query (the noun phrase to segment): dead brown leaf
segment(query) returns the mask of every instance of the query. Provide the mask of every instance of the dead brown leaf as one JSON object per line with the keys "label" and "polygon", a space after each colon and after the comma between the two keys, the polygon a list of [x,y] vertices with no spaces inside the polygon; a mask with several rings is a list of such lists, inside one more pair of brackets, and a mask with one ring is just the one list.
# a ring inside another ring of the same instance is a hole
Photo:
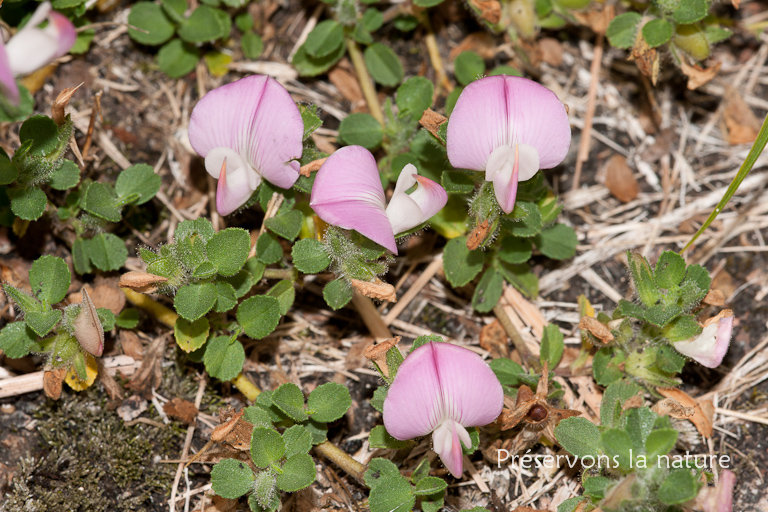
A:
{"label": "dead brown leaf", "polygon": [[642,406],[644,402],[644,400],[642,392],[638,392],[637,394],[631,397],[625,401],[622,405],[622,410],[636,409]]}
{"label": "dead brown leaf", "polygon": [[695,413],[694,407],[684,407],[676,400],[672,398],[664,398],[652,406],[652,411],[662,416],[670,416],[677,419],[686,419],[692,417]]}
{"label": "dead brown leaf", "polygon": [[147,399],[152,399],[152,390],[160,386],[162,379],[161,365],[166,342],[166,336],[157,336],[145,351],[143,360],[141,366],[127,386],[127,387],[136,391]]}
{"label": "dead brown leaf", "polygon": [[657,85],[656,84],[660,70],[660,58],[657,51],[649,46],[642,35],[642,31],[638,29],[638,34],[634,46],[633,46],[630,60],[634,60],[639,70],[646,76],[650,78],[653,85]]}
{"label": "dead brown leaf", "polygon": [[551,38],[540,38],[538,42],[542,60],[549,65],[555,67],[559,67],[563,61],[563,48],[561,43],[557,39]]}
{"label": "dead brown leaf", "polygon": [[431,134],[440,139],[438,132],[439,126],[446,122],[447,122],[447,118],[439,114],[431,109],[424,110],[424,112],[419,122],[421,126],[428,130]]}
{"label": "dead brown leaf", "polygon": [[193,403],[176,397],[163,405],[163,409],[166,414],[171,417],[176,418],[187,424],[194,424],[196,421],[198,410]]}
{"label": "dead brown leaf", "polygon": [[729,297],[734,293],[738,286],[734,281],[734,278],[727,271],[723,269],[712,279],[711,287],[721,291],[725,297]]}
{"label": "dead brown leaf", "polygon": [[686,63],[684,59],[681,59],[680,66],[681,70],[688,78],[687,88],[690,90],[694,90],[711,81],[717,74],[721,66],[721,62],[717,62],[712,66],[708,68],[703,68],[697,65],[692,66]]}
{"label": "dead brown leaf", "polygon": [[393,303],[397,302],[397,298],[394,286],[377,279],[377,282],[368,282],[351,278],[350,282],[352,287],[357,291],[367,297],[387,301]]}
{"label": "dead brown leaf", "polygon": [[385,340],[377,344],[373,344],[368,346],[363,353],[364,357],[372,362],[377,366],[384,376],[389,377],[389,368],[387,362],[387,354],[391,348],[395,348],[401,339],[400,335],[395,337]]}
{"label": "dead brown leaf", "polygon": [[62,390],[62,384],[68,368],[59,368],[57,369],[44,371],[43,380],[43,388],[46,396],[54,400],[59,400]]}
{"label": "dead brown leaf", "polygon": [[724,305],[726,299],[725,295],[722,291],[713,288],[709,290],[707,294],[702,301],[703,303],[714,306],[720,307]]}
{"label": "dead brown leaf", "polygon": [[727,141],[732,145],[746,144],[754,142],[760,129],[761,125],[760,121],[738,91],[733,86],[726,86],[724,98],[724,108],[723,115],[721,119],[721,129]]}
{"label": "dead brown leaf", "polygon": [[486,60],[495,57],[496,39],[488,32],[476,32],[466,36],[459,44],[450,51],[448,60],[453,61],[460,54],[465,51],[472,51],[476,53]]}
{"label": "dead brown leaf", "polygon": [[509,358],[509,339],[502,325],[497,319],[492,322],[484,326],[481,331],[479,339],[480,346],[489,352],[492,358]]}
{"label": "dead brown leaf", "polygon": [[146,294],[155,292],[158,288],[158,284],[167,282],[168,278],[144,272],[134,271],[129,271],[121,276],[118,285],[121,288],[128,288],[140,293],[144,293]]}
{"label": "dead brown leaf", "polygon": [[604,183],[612,195],[624,203],[629,203],[637,197],[639,190],[638,183],[632,171],[629,167],[626,159],[623,155],[615,154],[605,162],[599,173],[604,177]]}
{"label": "dead brown leaf", "polygon": [[[657,388],[657,391],[663,396],[667,398],[671,398],[678,402],[683,407],[690,407],[694,409],[694,415],[688,418],[702,435],[707,438],[712,437],[713,429],[713,423],[714,407],[704,401],[699,402],[683,391],[676,388]],[[708,411],[705,413],[705,407]]]}
{"label": "dead brown leaf", "polygon": [[592,4],[589,10],[583,11],[571,11],[570,14],[574,16],[580,23],[591,28],[595,33],[604,34],[615,15],[615,10],[613,5],[608,5],[601,9],[596,8],[596,4]]}
{"label": "dead brown leaf", "polygon": [[211,500],[211,504],[206,504],[205,509],[206,512],[232,512],[236,511],[239,505],[239,500],[235,499],[231,499],[223,498],[217,495],[209,496],[207,497]]}
{"label": "dead brown leaf", "polygon": [[353,107],[365,103],[364,97],[358,80],[354,73],[343,67],[338,65],[329,71],[328,76],[331,83],[338,89],[342,96],[353,104]]}
{"label": "dead brown leaf", "polygon": [[501,18],[501,5],[499,1],[495,0],[469,0],[480,12],[480,17],[492,24],[495,24],[499,22]]}
{"label": "dead brown leaf", "polygon": [[97,378],[104,386],[107,393],[111,400],[122,400],[124,397],[123,391],[121,387],[108,372],[104,366],[103,359],[97,358],[98,371]]}
{"label": "dead brown leaf", "polygon": [[470,250],[474,250],[481,246],[488,236],[490,231],[490,224],[487,218],[483,222],[475,226],[467,238],[466,246]]}
{"label": "dead brown leaf", "polygon": [[606,325],[594,318],[589,316],[583,316],[579,323],[579,329],[587,331],[601,342],[605,344],[609,343],[615,339],[609,328]]}
{"label": "dead brown leaf", "polygon": [[58,126],[62,126],[66,119],[65,109],[74,94],[83,84],[83,83],[75,87],[63,89],[52,104],[52,118],[57,125]]}
{"label": "dead brown leaf", "polygon": [[119,336],[121,346],[124,354],[129,356],[138,361],[143,360],[144,345],[135,333],[131,331],[121,329]]}

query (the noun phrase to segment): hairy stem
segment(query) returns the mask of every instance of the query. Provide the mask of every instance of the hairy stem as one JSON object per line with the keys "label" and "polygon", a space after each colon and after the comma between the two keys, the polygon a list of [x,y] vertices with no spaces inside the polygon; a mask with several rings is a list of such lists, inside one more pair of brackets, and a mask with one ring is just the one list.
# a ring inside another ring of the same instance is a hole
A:
{"label": "hairy stem", "polygon": [[384,125],[384,117],[378,99],[372,79],[369,74],[363,58],[363,55],[355,41],[348,37],[346,40],[348,51],[357,75],[364,96],[370,113],[380,124]]}
{"label": "hairy stem", "polygon": [[266,268],[263,274],[263,278],[268,279],[275,279],[286,280],[284,279],[295,281],[296,276],[294,269],[274,269]]}
{"label": "hairy stem", "polygon": [[367,467],[352,458],[351,456],[329,441],[326,441],[314,447],[315,451],[329,461],[335,464],[356,480],[362,485],[366,485],[363,477],[367,469]]}

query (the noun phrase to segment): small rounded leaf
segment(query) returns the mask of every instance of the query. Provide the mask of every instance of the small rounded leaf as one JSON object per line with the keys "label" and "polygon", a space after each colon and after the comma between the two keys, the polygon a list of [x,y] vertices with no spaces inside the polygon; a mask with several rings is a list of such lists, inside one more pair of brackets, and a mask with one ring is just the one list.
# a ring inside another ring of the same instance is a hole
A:
{"label": "small rounded leaf", "polygon": [[332,422],[342,417],[351,405],[352,402],[349,390],[344,386],[335,382],[330,382],[317,387],[317,388],[311,392],[308,398],[308,408],[314,421],[325,422]]}
{"label": "small rounded leaf", "polygon": [[266,468],[282,459],[286,450],[284,440],[276,430],[268,428],[258,427],[253,429],[250,450],[252,459],[255,465],[260,468]]}
{"label": "small rounded leaf", "polygon": [[260,339],[270,334],[277,326],[281,317],[280,310],[280,303],[276,298],[268,296],[255,296],[247,299],[241,303],[237,310],[237,320],[243,328],[246,335],[254,339]]}
{"label": "small rounded leaf", "polygon": [[290,457],[282,467],[282,474],[277,475],[277,487],[282,490],[288,492],[294,492],[307,487],[315,481],[316,477],[316,469],[312,457],[304,452]]}
{"label": "small rounded leaf", "polygon": [[245,494],[252,488],[255,477],[253,472],[244,462],[233,459],[225,459],[215,465],[211,473],[211,483],[216,494],[224,498],[231,499],[236,499]]}

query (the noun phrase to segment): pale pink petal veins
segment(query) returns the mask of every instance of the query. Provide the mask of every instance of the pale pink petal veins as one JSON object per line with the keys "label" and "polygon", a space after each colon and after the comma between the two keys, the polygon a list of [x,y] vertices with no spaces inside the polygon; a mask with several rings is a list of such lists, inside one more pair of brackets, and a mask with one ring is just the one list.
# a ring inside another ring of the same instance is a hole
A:
{"label": "pale pink petal veins", "polygon": [[[240,155],[252,170],[279,187],[290,188],[298,178],[299,165],[297,161],[302,152],[303,124],[297,107],[286,90],[271,77],[256,74],[228,84],[211,91],[200,100],[192,112],[189,128],[190,143],[197,153],[204,157],[215,148],[230,148]],[[257,181],[251,177],[248,181],[252,184]],[[219,170],[207,169],[211,174]]]}
{"label": "pale pink petal veins", "polygon": [[317,173],[311,194],[310,205],[318,216],[327,223],[346,229],[352,229],[396,254],[397,249],[391,224],[385,212],[385,198],[375,159],[368,150],[360,146],[346,146],[333,153],[325,162]]}
{"label": "pale pink petal veins", "polygon": [[440,381],[446,417],[454,420],[465,427],[477,427],[486,425],[494,421],[502,411],[504,395],[502,387],[494,373],[481,357],[468,349],[447,343],[430,343],[433,347],[436,366]]}
{"label": "pale pink petal veins", "polygon": [[4,44],[0,37],[0,92],[14,105],[18,105],[20,100],[19,90],[13,73],[10,66]]}
{"label": "pale pink petal veins", "polygon": [[708,368],[715,368],[720,365],[727,352],[731,338],[734,318],[732,310],[723,310],[715,317],[706,323],[700,335],[690,340],[673,343],[673,347],[680,353],[689,357]]}
{"label": "pale pink petal veins", "polygon": [[529,79],[509,76],[494,76],[477,80],[466,87],[462,92],[450,117],[447,132],[447,151],[450,162],[455,167],[483,171],[493,150],[499,146],[520,143],[532,146],[538,153],[540,168],[550,168],[560,164],[567,154],[571,137],[570,127],[564,106],[552,91]]}
{"label": "pale pink petal veins", "polygon": [[[247,202],[255,189],[250,187],[249,178],[249,171],[244,166],[242,162],[237,155],[233,155],[228,159],[225,157],[221,165],[217,186],[216,205],[218,213],[223,216],[228,215]],[[206,164],[220,149],[219,147],[215,150],[210,152],[206,160]]]}
{"label": "pale pink petal veins", "polygon": [[732,512],[733,492],[735,484],[735,474],[731,471],[725,468],[720,474],[718,482],[715,487],[703,487],[692,504],[689,503],[685,505],[701,512]]}
{"label": "pale pink petal veins", "polygon": [[463,453],[461,443],[468,447],[471,446],[471,439],[467,431],[462,425],[452,420],[447,420],[433,432],[433,449],[438,455],[450,473],[456,478],[461,478],[463,471]]}
{"label": "pale pink petal veins", "polygon": [[[426,222],[443,208],[447,202],[447,194],[441,185],[427,178],[419,176],[415,165],[409,164],[402,170],[397,182],[394,193],[387,207],[386,212],[395,234],[404,232]],[[417,187],[410,195],[405,192],[418,183]]]}
{"label": "pale pink petal veins", "polygon": [[396,377],[389,389],[383,407],[384,424],[388,433],[397,439],[405,440],[426,435],[436,429],[444,420],[442,408],[442,392],[435,362],[434,353],[430,342],[413,351],[398,368]]}

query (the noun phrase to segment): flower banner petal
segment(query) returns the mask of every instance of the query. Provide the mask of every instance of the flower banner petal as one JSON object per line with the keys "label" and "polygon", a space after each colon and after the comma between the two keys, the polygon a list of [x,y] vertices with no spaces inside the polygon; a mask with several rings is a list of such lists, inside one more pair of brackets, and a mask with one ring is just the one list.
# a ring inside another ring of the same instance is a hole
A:
{"label": "flower banner petal", "polygon": [[360,146],[347,146],[338,150],[329,157],[317,173],[311,194],[310,205],[318,216],[327,223],[346,229],[353,229],[396,254],[397,249],[391,224],[385,212],[385,198],[375,159],[368,150]]}
{"label": "flower banner petal", "polygon": [[[388,433],[399,440],[405,440],[426,435],[440,426],[444,419],[442,412],[442,392],[435,362],[433,343],[428,343],[413,351],[400,366],[394,381],[390,387],[383,408],[384,425]],[[444,436],[437,435],[440,439],[447,443]]]}

